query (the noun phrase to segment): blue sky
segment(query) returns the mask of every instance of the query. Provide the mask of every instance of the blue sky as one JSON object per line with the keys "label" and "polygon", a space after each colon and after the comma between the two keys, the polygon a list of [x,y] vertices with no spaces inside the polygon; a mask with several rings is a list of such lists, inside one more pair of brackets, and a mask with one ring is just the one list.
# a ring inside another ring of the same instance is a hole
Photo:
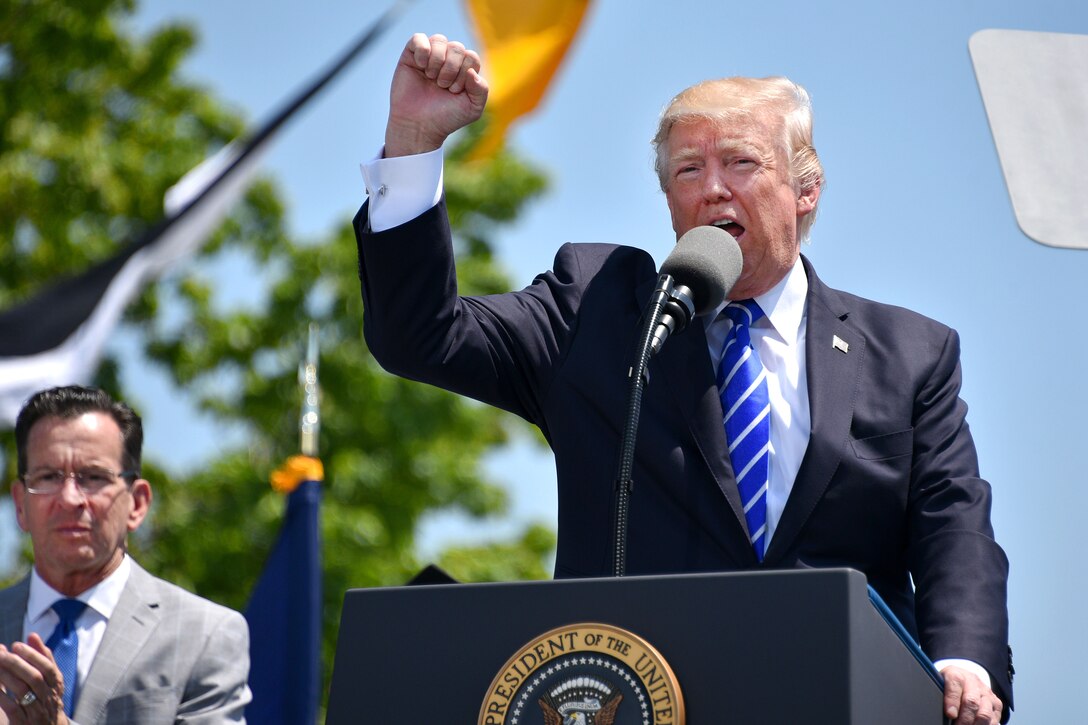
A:
{"label": "blue sky", "polygon": [[[519,286],[550,266],[553,253],[563,241],[612,241],[644,247],[663,261],[673,241],[667,210],[651,170],[649,143],[661,106],[678,90],[705,78],[732,75],[786,75],[808,87],[816,109],[815,142],[829,179],[807,253],[827,284],[917,310],[959,329],[963,344],[964,390],[984,476],[994,485],[994,528],[1011,561],[1010,597],[1019,723],[1066,720],[1069,694],[1081,690],[1088,636],[1082,604],[1086,596],[1082,560],[1076,555],[1088,493],[1080,462],[1088,397],[1085,325],[1088,252],[1046,248],[1027,239],[1016,225],[968,54],[968,38],[979,29],[1000,28],[1088,34],[1088,4],[1066,0],[921,0],[910,3],[835,2],[712,3],[676,0],[668,4],[626,0],[595,0],[582,31],[540,110],[516,126],[509,142],[549,172],[554,188],[498,240],[499,257]],[[144,0],[134,29],[141,31],[168,19],[189,20],[202,36],[186,72],[255,122],[263,118],[387,7],[387,3],[207,0]],[[390,73],[405,39],[415,30],[470,40],[466,15],[457,0],[417,0],[381,41],[281,136],[267,163],[289,202],[290,224],[300,235],[322,234],[356,210],[364,194],[357,163],[374,155],[382,139]],[[211,456],[222,443],[208,424],[178,405],[161,379],[141,371],[127,372],[147,422],[149,454],[182,467]],[[515,493],[514,519],[553,521],[555,501],[550,457],[520,448],[495,458],[492,469]],[[440,517],[427,527],[428,548],[452,538],[494,535],[510,529]]]}

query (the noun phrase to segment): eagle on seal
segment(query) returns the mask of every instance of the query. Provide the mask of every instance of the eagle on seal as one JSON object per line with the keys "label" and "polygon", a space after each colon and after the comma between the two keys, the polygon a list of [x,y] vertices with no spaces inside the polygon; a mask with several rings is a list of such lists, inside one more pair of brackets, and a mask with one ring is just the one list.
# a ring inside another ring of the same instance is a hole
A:
{"label": "eagle on seal", "polygon": [[594,678],[581,677],[562,684],[540,698],[538,703],[543,713],[545,725],[613,725],[618,707],[623,699],[623,695],[608,684]]}

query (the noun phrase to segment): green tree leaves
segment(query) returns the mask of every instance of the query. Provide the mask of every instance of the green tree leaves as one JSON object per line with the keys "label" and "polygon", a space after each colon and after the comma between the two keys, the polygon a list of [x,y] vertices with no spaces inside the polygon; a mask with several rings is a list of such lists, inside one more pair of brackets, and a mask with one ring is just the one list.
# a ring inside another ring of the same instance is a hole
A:
{"label": "green tree leaves", "polygon": [[[507,440],[511,426],[525,424],[499,411],[383,372],[365,348],[354,236],[346,219],[319,240],[295,240],[285,231],[283,203],[271,181],[258,182],[199,256],[148,291],[127,315],[147,359],[106,360],[97,381],[122,398],[117,371],[127,365],[155,364],[165,369],[177,390],[229,429],[241,431],[244,444],[185,472],[167,470],[160,462],[148,461],[145,472],[155,491],[151,517],[132,542],[133,554],[151,571],[211,598],[242,609],[279,529],[285,501],[267,483],[269,472],[297,451],[300,392],[296,374],[311,320],[321,325],[322,453],[326,474],[321,522],[324,554],[326,655],[331,656],[343,593],[349,587],[402,584],[420,568],[413,543],[422,516],[434,510],[456,508],[475,516],[502,515],[506,491],[482,471],[481,456]],[[194,33],[185,27],[166,27],[143,39],[125,34],[125,18],[134,4],[125,0],[72,1],[2,0],[0,15],[0,307],[16,304],[59,275],[75,273],[110,255],[162,216],[162,195],[180,176],[244,130],[236,113],[178,75],[178,66],[193,44]],[[489,240],[497,228],[515,219],[526,203],[546,188],[541,172],[509,153],[473,165],[463,161],[477,134],[469,129],[448,156],[447,197],[458,239],[460,289],[468,294],[506,290],[509,282],[493,257]],[[456,576],[472,580],[542,577],[555,542],[553,533],[534,526],[512,541],[451,551],[440,562]],[[224,288],[249,287],[253,293],[242,307],[225,301]],[[10,432],[4,436],[8,481],[15,473]]]}

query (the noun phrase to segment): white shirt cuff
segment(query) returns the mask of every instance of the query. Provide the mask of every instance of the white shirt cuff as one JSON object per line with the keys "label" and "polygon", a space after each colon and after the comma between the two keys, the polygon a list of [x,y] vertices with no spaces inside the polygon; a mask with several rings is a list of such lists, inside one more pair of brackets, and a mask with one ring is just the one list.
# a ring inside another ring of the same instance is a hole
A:
{"label": "white shirt cuff", "polygon": [[372,231],[379,232],[398,226],[419,216],[436,205],[441,198],[443,186],[443,154],[441,148],[424,154],[387,158],[383,158],[381,153],[372,161],[360,165],[370,202],[369,209],[369,224]]}
{"label": "white shirt cuff", "polygon": [[943,671],[946,667],[955,666],[973,673],[977,675],[982,682],[991,690],[993,690],[993,685],[988,671],[979,664],[969,660],[959,659],[945,659],[934,662],[934,665],[938,671]]}

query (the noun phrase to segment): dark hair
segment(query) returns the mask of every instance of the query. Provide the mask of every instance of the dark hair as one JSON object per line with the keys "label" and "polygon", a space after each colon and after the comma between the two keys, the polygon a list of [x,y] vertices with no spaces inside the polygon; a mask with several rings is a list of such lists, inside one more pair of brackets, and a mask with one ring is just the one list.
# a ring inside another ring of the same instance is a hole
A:
{"label": "dark hair", "polygon": [[95,387],[75,386],[63,386],[43,390],[33,395],[22,408],[18,416],[15,429],[18,473],[21,478],[27,471],[27,442],[30,430],[41,418],[58,417],[64,419],[72,419],[87,413],[100,412],[110,415],[120,428],[123,446],[122,465],[125,471],[140,472],[143,435],[141,419],[127,404],[114,400],[104,391]]}

